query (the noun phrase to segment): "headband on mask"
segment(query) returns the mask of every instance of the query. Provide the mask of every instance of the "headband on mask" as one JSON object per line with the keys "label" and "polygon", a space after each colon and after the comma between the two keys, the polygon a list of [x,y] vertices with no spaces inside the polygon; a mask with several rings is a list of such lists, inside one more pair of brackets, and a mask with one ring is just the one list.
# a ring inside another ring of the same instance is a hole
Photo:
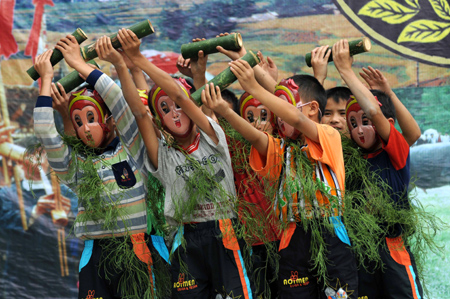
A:
{"label": "headband on mask", "polygon": [[287,98],[288,102],[296,106],[300,103],[300,96],[298,92],[298,85],[296,85],[293,79],[284,79],[280,81],[280,82],[276,87],[274,93],[275,96],[279,97],[283,95]]}
{"label": "headband on mask", "polygon": [[147,91],[144,89],[137,89],[138,92],[141,100],[144,105],[147,106],[148,104],[148,98]]}

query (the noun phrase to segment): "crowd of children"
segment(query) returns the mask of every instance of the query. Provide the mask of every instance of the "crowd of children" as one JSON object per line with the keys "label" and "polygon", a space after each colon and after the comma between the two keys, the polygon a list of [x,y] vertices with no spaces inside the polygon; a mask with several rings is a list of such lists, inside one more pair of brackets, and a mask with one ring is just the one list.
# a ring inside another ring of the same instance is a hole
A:
{"label": "crowd of children", "polygon": [[[409,246],[416,227],[408,222],[414,213],[408,198],[409,175],[409,148],[420,136],[420,128],[392,90],[381,72],[369,67],[360,73],[369,89],[353,73],[348,41],[342,39],[331,47],[318,47],[312,51],[313,76],[304,74],[278,80],[277,68],[272,60],[258,53],[262,63],[252,68],[242,57],[247,50],[230,51],[218,46],[218,51],[230,58],[229,68],[245,91],[239,100],[229,91],[224,91],[205,80],[207,57],[200,50],[197,59],[178,59],[177,65],[181,73],[192,78],[174,78],[148,61],[140,52],[140,41],[131,30],[122,29],[116,34],[122,49],[114,50],[109,37],[100,37],[95,46],[98,57],[114,66],[120,81],[120,87],[108,76],[83,61],[77,41],[70,35],[60,40],[55,48],[62,52],[66,62],[83,76],[88,84],[68,95],[52,83],[53,68],[50,62],[51,49],[38,57],[34,66],[42,78],[40,94],[34,112],[35,132],[46,151],[53,171],[78,194],[79,207],[73,233],[86,242],[79,266],[79,298],[403,298],[423,298],[420,274]],[[329,55],[348,87],[323,88]],[[52,109],[59,111],[65,120],[65,135],[56,130]],[[191,100],[191,92],[204,86],[201,108]],[[147,86],[143,73],[147,74],[155,84],[151,89]],[[402,134],[394,127],[395,119],[400,124]]]}

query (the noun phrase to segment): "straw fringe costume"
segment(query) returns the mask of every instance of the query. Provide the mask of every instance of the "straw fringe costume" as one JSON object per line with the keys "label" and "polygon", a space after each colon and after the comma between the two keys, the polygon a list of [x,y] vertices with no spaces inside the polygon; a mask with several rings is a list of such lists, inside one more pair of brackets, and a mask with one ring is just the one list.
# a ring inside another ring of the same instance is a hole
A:
{"label": "straw fringe costume", "polygon": [[[359,283],[360,295],[370,298],[423,298],[423,291],[414,256],[411,252],[407,242],[404,238],[403,233],[403,226],[399,223],[392,222],[380,224],[385,227],[385,232],[383,236],[384,242],[379,248],[380,257],[383,263],[383,267],[361,268],[359,272]],[[369,154],[367,157],[370,167],[370,171],[378,173],[380,177],[391,189],[386,190],[394,208],[401,210],[410,210],[410,204],[407,189],[409,185],[410,178],[409,165],[409,146],[399,131],[391,124],[390,136],[387,144],[382,140],[382,148],[374,153]]]}
{"label": "straw fringe costume", "polygon": [[318,132],[320,143],[316,143],[306,138],[305,146],[300,146],[294,141],[286,141],[269,136],[269,143],[266,157],[262,156],[252,147],[250,162],[251,167],[262,176],[272,182],[277,182],[278,186],[274,192],[276,197],[274,208],[281,221],[285,223],[286,228],[282,234],[279,251],[281,257],[278,279],[281,298],[327,298],[329,292],[336,292],[341,288],[346,291],[350,298],[357,298],[357,274],[356,263],[350,248],[350,241],[345,227],[342,222],[344,182],[345,174],[340,136],[338,132],[328,125],[316,124]]}
{"label": "straw fringe costume", "polygon": [[175,144],[169,144],[162,134],[159,141],[158,158],[158,169],[154,168],[146,157],[145,162],[150,169],[153,176],[160,180],[165,189],[165,205],[164,212],[167,224],[178,228],[171,252],[172,294],[174,298],[207,298],[217,293],[223,296],[246,298],[252,298],[253,291],[248,276],[248,271],[244,262],[242,250],[244,246],[243,238],[239,238],[233,204],[236,195],[230,158],[224,132],[212,119],[208,118],[219,140],[217,146],[206,133],[200,130],[193,143],[187,148],[181,148]]}
{"label": "straw fringe costume", "polygon": [[46,150],[49,163],[60,179],[74,190],[79,198],[79,208],[74,230],[76,236],[85,240],[85,246],[80,263],[80,283],[79,298],[99,297],[108,298],[112,296],[128,296],[132,298],[154,298],[154,274],[152,273],[153,259],[149,249],[155,252],[150,238],[147,234],[147,217],[145,200],[147,175],[144,162],[146,151],[133,116],[123,96],[121,89],[108,76],[95,69],[87,79],[103,99],[114,117],[121,138],[116,137],[101,154],[86,154],[65,143],[55,127],[51,98],[43,96],[38,98],[34,112],[35,133]]}

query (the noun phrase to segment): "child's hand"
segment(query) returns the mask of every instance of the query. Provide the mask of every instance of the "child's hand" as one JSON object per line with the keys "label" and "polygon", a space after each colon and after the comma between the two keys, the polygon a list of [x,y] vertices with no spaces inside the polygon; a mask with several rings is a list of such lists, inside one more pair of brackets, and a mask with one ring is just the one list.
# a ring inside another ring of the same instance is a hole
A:
{"label": "child's hand", "polygon": [[366,81],[370,88],[371,89],[377,89],[382,91],[388,95],[391,90],[391,88],[385,76],[377,69],[373,69],[373,68],[369,66],[368,69],[364,68],[361,69],[364,71],[359,73],[364,80]]}
{"label": "child's hand", "polygon": [[230,65],[230,69],[235,76],[236,76],[239,81],[239,82],[243,89],[251,94],[254,87],[256,87],[258,84],[254,76],[254,72],[252,68],[248,63],[247,61],[238,59],[240,60],[233,61],[229,63]]}
{"label": "child's hand", "polygon": [[[219,46],[217,46],[216,49],[221,53],[227,56],[234,61],[237,60],[245,55],[247,52],[244,46],[242,46],[240,50],[236,51],[225,50],[223,47]],[[215,37],[220,37],[229,35],[229,33],[227,32],[225,33],[221,33]]]}
{"label": "child's hand", "polygon": [[311,63],[313,70],[315,79],[316,78],[322,85],[327,76],[327,72],[328,60],[331,54],[331,50],[327,44],[326,46],[316,47],[311,53]]}
{"label": "child's hand", "polygon": [[76,39],[73,35],[67,35],[66,37],[61,39],[57,44],[55,48],[61,51],[68,65],[76,70],[76,66],[78,66],[85,63],[81,55],[80,49],[80,45],[78,43]]}
{"label": "child's hand", "polygon": [[342,39],[333,45],[332,51],[333,53],[333,60],[336,67],[340,72],[346,70],[351,70],[353,59],[350,55],[349,46],[348,42],[346,39]]}
{"label": "child's hand", "polygon": [[123,50],[124,49],[119,48],[117,50],[122,57],[127,67],[130,71],[136,68],[138,68],[128,57]]}
{"label": "child's hand", "polygon": [[202,76],[204,76],[206,71],[206,67],[208,58],[207,54],[206,57],[201,49],[198,53],[198,59],[191,59],[190,63],[190,67],[193,77],[201,75]]}
{"label": "child's hand", "polygon": [[267,57],[267,61],[263,59],[265,58],[264,57],[261,51],[258,51],[257,54],[260,59],[260,61],[259,66],[267,73],[276,81],[277,81],[278,77],[278,71],[277,67],[274,62],[270,57]]}
{"label": "child's hand", "polygon": [[190,63],[190,59],[184,59],[182,55],[179,55],[176,66],[180,73],[188,77],[193,78],[193,76]]}
{"label": "child's hand", "polygon": [[227,109],[231,108],[230,107],[227,102],[223,99],[221,95],[220,88],[212,83],[204,85],[206,89],[202,90],[201,97],[203,104],[208,108],[214,111],[215,112],[220,112],[222,115]]}
{"label": "child's hand", "polygon": [[113,47],[110,38],[106,36],[102,36],[96,43],[95,45],[95,49],[98,55],[99,59],[109,62],[116,66],[122,63],[125,64],[121,54],[116,50]]}
{"label": "child's hand", "polygon": [[132,61],[136,58],[142,55],[140,52],[139,48],[141,43],[139,39],[135,34],[135,33],[128,29],[119,29],[117,36],[120,42],[125,53],[128,57]]}
{"label": "child's hand", "polygon": [[69,117],[69,100],[70,96],[66,94],[66,93],[63,87],[60,83],[57,83],[58,87],[53,82],[51,88],[51,93],[53,109],[57,110],[61,115],[63,117]]}
{"label": "child's hand", "polygon": [[38,56],[37,56],[34,67],[39,74],[41,78],[45,79],[44,78],[52,80],[54,75],[53,66],[51,65],[50,58],[52,54],[53,50],[48,50],[42,54]]}

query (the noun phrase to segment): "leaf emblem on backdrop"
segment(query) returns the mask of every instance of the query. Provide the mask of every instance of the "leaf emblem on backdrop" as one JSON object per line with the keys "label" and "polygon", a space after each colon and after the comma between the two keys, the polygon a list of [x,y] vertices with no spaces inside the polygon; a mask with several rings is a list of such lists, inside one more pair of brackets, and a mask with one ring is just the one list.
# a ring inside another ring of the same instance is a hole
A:
{"label": "leaf emblem on backdrop", "polygon": [[334,0],[344,15],[358,28],[373,39],[379,44],[403,56],[426,63],[442,66],[450,66],[450,51],[447,50],[450,45],[450,7],[449,0],[364,0],[360,1],[352,0]]}

